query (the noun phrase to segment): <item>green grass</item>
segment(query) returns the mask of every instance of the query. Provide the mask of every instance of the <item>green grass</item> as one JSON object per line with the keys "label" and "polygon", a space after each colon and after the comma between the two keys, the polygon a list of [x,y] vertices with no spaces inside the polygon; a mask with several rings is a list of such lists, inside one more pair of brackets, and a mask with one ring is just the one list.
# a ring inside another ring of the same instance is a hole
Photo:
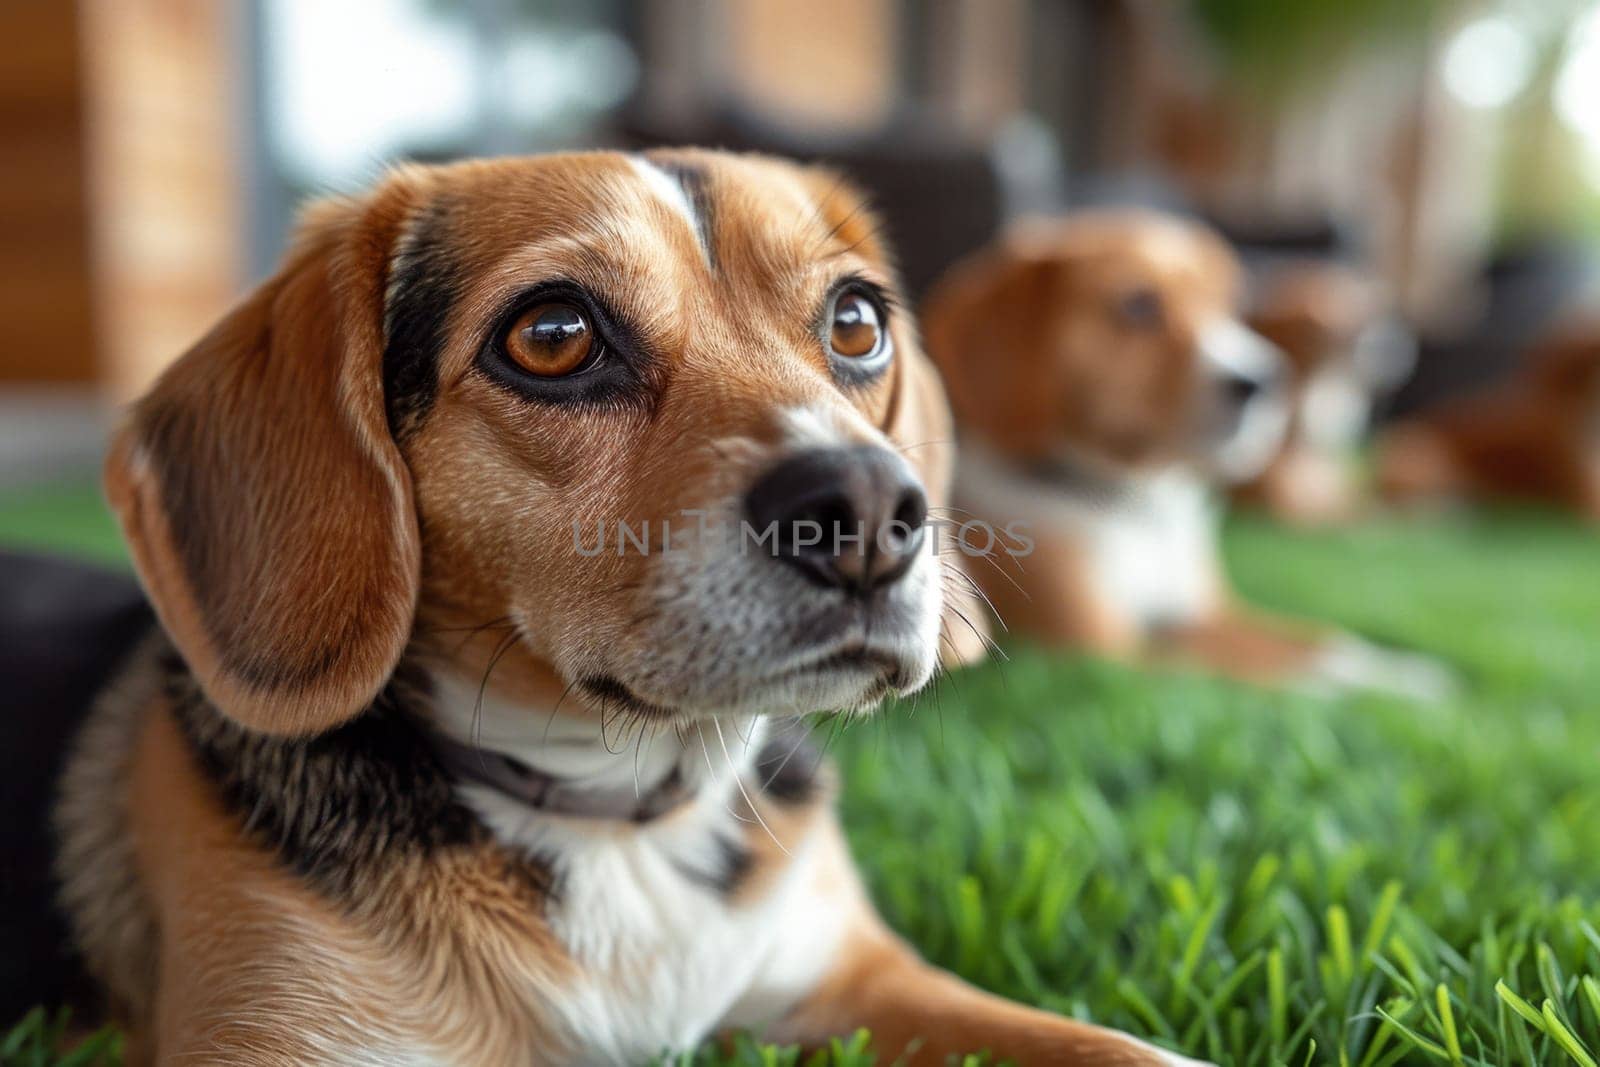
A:
{"label": "green grass", "polygon": [[[1378,1064],[1590,1065],[1600,1058],[1600,557],[1600,537],[1545,516],[1501,515],[1373,524],[1351,531],[1293,535],[1256,521],[1234,521],[1228,532],[1228,559],[1240,586],[1260,603],[1321,618],[1447,659],[1464,677],[1463,693],[1445,705],[1423,706],[1375,696],[1328,699],[1278,693],[1177,673],[1154,675],[1012,647],[1011,661],[960,674],[921,699],[827,737],[846,774],[845,817],[862,868],[887,917],[933,960],[1006,995],[1125,1029],[1226,1065]],[[748,1043],[670,1062],[705,1067],[809,1062]],[[0,501],[0,542],[19,529],[16,509]],[[865,1047],[843,1042],[837,1063],[869,1063]]]}
{"label": "green grass", "polygon": [[[1262,603],[1337,620],[1372,636],[1445,656],[1465,675],[1465,693],[1445,706],[1419,706],[1384,698],[1314,699],[1174,674],[1156,676],[1017,649],[1009,663],[955,677],[943,692],[883,722],[854,727],[838,744],[848,776],[846,819],[872,886],[890,918],[935,960],[1007,995],[1120,1027],[1227,1064],[1439,1062],[1534,1064],[1564,1063],[1560,1032],[1600,1051],[1600,1002],[1580,980],[1600,964],[1600,538],[1544,518],[1505,517],[1371,526],[1352,532],[1294,536],[1252,521],[1231,526],[1228,557],[1241,585]],[[1501,980],[1541,1017],[1536,1029],[1495,986]]]}
{"label": "green grass", "polygon": [[108,1027],[86,1035],[73,1032],[70,1012],[63,1009],[51,1014],[41,1007],[32,1010],[0,1037],[0,1063],[7,1067],[112,1067],[122,1061],[121,1037]]}
{"label": "green grass", "polygon": [[58,552],[106,563],[122,563],[126,558],[119,532],[102,499],[97,481],[89,474],[61,482],[0,492],[0,547]]}

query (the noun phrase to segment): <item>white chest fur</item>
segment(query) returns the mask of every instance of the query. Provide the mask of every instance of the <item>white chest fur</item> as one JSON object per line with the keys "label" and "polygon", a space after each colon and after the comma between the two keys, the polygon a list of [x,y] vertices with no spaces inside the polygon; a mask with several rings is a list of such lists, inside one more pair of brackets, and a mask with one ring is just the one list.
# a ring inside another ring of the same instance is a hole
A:
{"label": "white chest fur", "polygon": [[[557,883],[547,919],[577,971],[534,992],[541,1011],[566,1048],[565,1062],[577,1064],[637,1064],[665,1051],[691,1047],[722,1026],[760,1026],[780,1016],[823,976],[842,940],[847,909],[822,886],[816,835],[781,843],[788,856],[777,875],[756,894],[729,893],[723,883],[730,859],[750,833],[766,832],[743,813],[739,789],[754,789],[749,771],[765,737],[760,720],[664,731],[640,745],[601,742],[595,725],[563,719],[552,722],[527,708],[500,706],[489,700],[483,707],[479,742],[542,769],[599,787],[636,782],[644,790],[676,768],[697,793],[683,808],[643,826],[543,814],[485,786],[462,786],[462,795],[505,844],[537,854],[552,865]],[[476,695],[441,684],[440,724],[463,739]]]}
{"label": "white chest fur", "polygon": [[554,930],[581,969],[578,981],[552,995],[550,1007],[579,1053],[577,1063],[637,1064],[665,1050],[689,1047],[724,1025],[760,1026],[783,1014],[823,972],[841,933],[809,896],[814,884],[813,841],[798,842],[778,884],[750,904],[726,900],[718,890],[685,871],[702,847],[699,841],[672,841],[676,837],[705,836],[692,815],[683,825],[611,837],[592,835],[563,849],[561,899],[550,915]]}
{"label": "white chest fur", "polygon": [[1143,629],[1192,621],[1216,611],[1219,597],[1216,508],[1205,486],[1191,473],[1174,469],[1134,478],[1106,493],[1077,493],[1067,486],[1057,489],[1024,477],[979,447],[963,451],[958,487],[964,505],[999,527],[1019,519],[1029,524],[1031,535],[1067,540],[1083,553],[1086,573],[1095,595],[1135,621]]}

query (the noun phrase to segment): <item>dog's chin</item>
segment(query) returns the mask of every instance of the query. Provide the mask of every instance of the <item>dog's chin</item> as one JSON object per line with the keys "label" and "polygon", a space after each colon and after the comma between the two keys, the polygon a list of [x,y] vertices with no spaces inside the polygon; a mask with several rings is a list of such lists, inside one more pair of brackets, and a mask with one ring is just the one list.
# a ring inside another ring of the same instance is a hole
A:
{"label": "dog's chin", "polygon": [[606,669],[645,702],[675,709],[678,715],[794,715],[868,708],[889,697],[912,692],[929,682],[937,660],[945,575],[930,546],[897,581],[862,600],[813,583],[798,571],[761,555],[739,552],[663,557],[643,610],[649,621],[635,628],[637,643],[595,650]]}
{"label": "dog's chin", "polygon": [[917,664],[864,648],[839,650],[763,677],[751,679],[748,694],[721,706],[713,702],[706,712],[710,714],[806,714],[837,711],[868,712],[888,698],[917,690],[926,682],[931,671]]}
{"label": "dog's chin", "polygon": [[692,679],[675,691],[663,691],[646,681],[630,680],[619,674],[599,674],[581,677],[574,685],[601,714],[620,712],[659,722],[759,715],[802,715],[826,712],[869,712],[889,698],[912,693],[928,683],[934,670],[933,656],[920,657],[907,649],[852,643],[794,655],[787,663],[748,665],[749,669],[697,683]]}
{"label": "dog's chin", "polygon": [[[873,610],[866,605],[812,604],[775,625],[771,615],[741,631],[716,625],[730,616],[723,612],[699,624],[689,619],[669,633],[657,630],[655,642],[632,650],[612,648],[604,656],[608,668],[592,677],[580,673],[577,685],[593,704],[620,707],[658,719],[688,720],[713,716],[789,715],[870,710],[889,698],[909,694],[927,685],[936,669],[942,599],[928,574],[919,577],[933,588],[901,591]],[[797,591],[787,603],[796,610],[806,595]]]}
{"label": "dog's chin", "polygon": [[1238,484],[1248,481],[1261,473],[1277,454],[1286,434],[1289,418],[1288,399],[1277,395],[1267,395],[1219,414],[1202,433],[1201,466],[1212,476],[1226,484]]}
{"label": "dog's chin", "polygon": [[1058,440],[1042,454],[1026,462],[1047,479],[1065,484],[1080,483],[1092,486],[1098,483],[1119,484],[1165,469],[1173,459],[1172,443],[1144,433],[1103,432],[1098,434],[1080,434]]}

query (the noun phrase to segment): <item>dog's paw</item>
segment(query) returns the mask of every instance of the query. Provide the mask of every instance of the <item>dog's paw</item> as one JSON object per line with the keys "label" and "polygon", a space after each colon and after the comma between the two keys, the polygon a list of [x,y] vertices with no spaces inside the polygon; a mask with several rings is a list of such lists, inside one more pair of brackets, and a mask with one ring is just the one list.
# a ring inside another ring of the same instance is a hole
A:
{"label": "dog's paw", "polygon": [[1214,1063],[1191,1058],[1141,1042],[1163,1067],[1218,1067]]}
{"label": "dog's paw", "polygon": [[1340,636],[1327,642],[1306,679],[1306,689],[1325,694],[1358,690],[1381,692],[1423,702],[1437,702],[1447,699],[1459,691],[1459,683],[1454,673],[1441,663],[1424,655],[1381,647],[1351,636]]}
{"label": "dog's paw", "polygon": [[[1133,1043],[1147,1056],[1151,1067],[1218,1067],[1213,1062],[1194,1059],[1156,1046],[1142,1039],[1123,1033],[1117,1035]],[[1142,1057],[1137,1061],[1143,1065],[1147,1060]]]}

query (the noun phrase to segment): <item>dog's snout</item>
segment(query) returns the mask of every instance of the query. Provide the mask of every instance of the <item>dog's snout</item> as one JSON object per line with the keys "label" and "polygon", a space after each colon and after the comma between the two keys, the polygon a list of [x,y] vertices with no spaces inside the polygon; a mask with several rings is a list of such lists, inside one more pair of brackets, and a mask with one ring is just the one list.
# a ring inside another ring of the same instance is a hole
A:
{"label": "dog's snout", "polygon": [[1227,399],[1235,406],[1242,407],[1267,390],[1270,384],[1258,376],[1236,374],[1225,374],[1222,379],[1220,385]]}
{"label": "dog's snout", "polygon": [[1200,332],[1198,340],[1199,353],[1216,386],[1227,399],[1241,405],[1278,388],[1285,371],[1282,352],[1260,335],[1233,319],[1220,319],[1212,322]]}
{"label": "dog's snout", "polygon": [[928,506],[923,489],[905,462],[888,450],[873,446],[811,450],[794,455],[767,471],[746,494],[745,509],[758,541],[778,559],[794,567],[815,583],[864,595],[895,582],[910,569],[923,542]]}

